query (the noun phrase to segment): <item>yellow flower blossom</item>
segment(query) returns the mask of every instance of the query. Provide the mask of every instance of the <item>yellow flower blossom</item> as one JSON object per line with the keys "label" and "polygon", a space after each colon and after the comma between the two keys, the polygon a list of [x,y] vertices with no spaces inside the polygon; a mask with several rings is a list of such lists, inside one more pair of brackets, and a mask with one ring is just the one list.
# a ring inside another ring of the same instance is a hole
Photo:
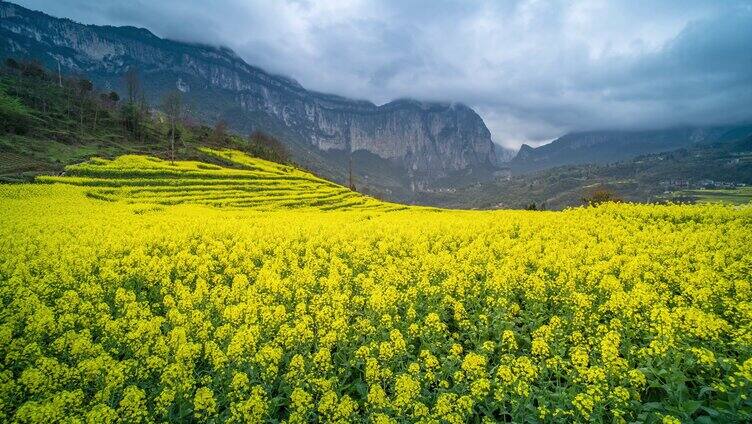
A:
{"label": "yellow flower blossom", "polygon": [[209,388],[201,387],[196,391],[193,403],[195,416],[199,419],[205,419],[215,414],[216,412],[216,402],[213,393]]}
{"label": "yellow flower blossom", "polygon": [[[617,204],[555,212],[497,211],[451,211],[394,205],[391,211],[374,199],[362,211],[348,192],[327,184],[330,196],[352,206],[326,212],[310,204],[293,209],[256,195],[271,188],[280,192],[309,177],[252,160],[237,168],[201,169],[196,163],[175,165],[134,157],[79,166],[68,184],[0,185],[0,398],[0,422],[160,422],[169,420],[248,422],[415,422],[424,424],[538,420],[546,422],[671,422],[687,413],[668,400],[680,395],[688,404],[716,410],[718,422],[746,421],[752,377],[752,343],[749,268],[752,210],[747,206]],[[204,198],[205,193],[254,198],[254,207],[185,203],[185,199]],[[656,398],[650,387],[663,386],[678,372],[688,379],[680,392]],[[90,195],[95,192],[114,201],[104,202]],[[738,405],[733,412],[713,405]],[[92,177],[94,171],[117,178]]]}

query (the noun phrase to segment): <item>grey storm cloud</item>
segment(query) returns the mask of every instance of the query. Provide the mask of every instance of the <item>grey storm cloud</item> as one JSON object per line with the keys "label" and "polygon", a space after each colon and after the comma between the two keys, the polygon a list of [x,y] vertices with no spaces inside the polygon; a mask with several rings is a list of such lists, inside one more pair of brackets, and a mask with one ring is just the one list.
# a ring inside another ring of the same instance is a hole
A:
{"label": "grey storm cloud", "polygon": [[539,144],[570,131],[601,129],[642,129],[689,125],[710,125],[752,121],[752,5],[749,1],[685,0],[668,1],[624,0],[541,1],[537,0],[504,1],[400,0],[369,1],[313,0],[172,0],[150,1],[18,0],[24,6],[85,23],[141,26],[160,36],[178,40],[229,46],[250,63],[293,78],[309,89],[383,103],[395,98],[410,97],[425,100],[459,101],[474,107],[485,120],[496,142],[512,148],[524,143]]}

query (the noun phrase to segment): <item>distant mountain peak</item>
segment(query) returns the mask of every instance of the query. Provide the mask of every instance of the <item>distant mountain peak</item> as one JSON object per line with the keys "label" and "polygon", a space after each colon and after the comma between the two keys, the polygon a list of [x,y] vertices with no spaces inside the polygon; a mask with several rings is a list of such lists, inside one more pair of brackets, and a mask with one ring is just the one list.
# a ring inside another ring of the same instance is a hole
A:
{"label": "distant mountain peak", "polygon": [[515,161],[519,162],[520,161],[527,160],[534,151],[535,149],[529,145],[527,144],[522,144],[516,154],[512,159],[511,161]]}
{"label": "distant mountain peak", "polygon": [[531,146],[525,143],[523,143],[520,147],[519,152],[525,152],[534,150],[535,149]]}
{"label": "distant mountain peak", "polygon": [[[123,35],[134,37],[140,37],[145,39],[162,40],[149,30],[145,28],[141,27],[131,26],[117,26],[105,25],[98,28],[108,28],[113,31],[117,31]],[[91,25],[86,25],[91,27],[96,28],[99,26]],[[78,24],[74,21],[69,22]]]}
{"label": "distant mountain peak", "polygon": [[699,144],[733,141],[752,133],[752,125],[728,125],[726,126],[688,127],[648,130],[600,130],[569,133],[549,143],[536,148],[524,145],[512,162],[513,169],[518,172],[535,171],[565,165],[573,165],[590,163],[597,164],[604,164],[631,159],[640,155],[668,151]]}

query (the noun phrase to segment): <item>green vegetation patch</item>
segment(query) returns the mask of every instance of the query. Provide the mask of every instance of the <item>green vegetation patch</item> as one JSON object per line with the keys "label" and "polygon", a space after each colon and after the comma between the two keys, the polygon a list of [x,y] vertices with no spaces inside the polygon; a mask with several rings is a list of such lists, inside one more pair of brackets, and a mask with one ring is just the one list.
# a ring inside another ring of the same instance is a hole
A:
{"label": "green vegetation patch", "polygon": [[745,204],[752,201],[752,187],[741,187],[733,189],[709,189],[687,190],[678,191],[672,193],[672,198],[685,198],[690,199],[696,202],[705,203],[718,203],[741,204]]}

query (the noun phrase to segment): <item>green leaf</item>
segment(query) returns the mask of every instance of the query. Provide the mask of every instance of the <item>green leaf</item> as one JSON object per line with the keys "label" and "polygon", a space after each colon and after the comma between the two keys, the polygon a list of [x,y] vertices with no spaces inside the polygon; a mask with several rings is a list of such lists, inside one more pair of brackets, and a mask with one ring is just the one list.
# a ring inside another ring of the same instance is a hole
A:
{"label": "green leaf", "polygon": [[665,409],[663,404],[659,402],[647,402],[642,405],[644,410],[653,411],[659,410],[663,410]]}
{"label": "green leaf", "polygon": [[702,402],[701,401],[691,400],[687,400],[689,401],[684,401],[682,404],[682,410],[688,415],[689,415],[693,414],[696,410],[702,406]]}
{"label": "green leaf", "polygon": [[719,416],[720,414],[718,411],[712,408],[705,406],[704,406],[699,407],[709,415],[709,416],[714,417]]}
{"label": "green leaf", "polygon": [[699,391],[699,396],[702,397],[703,397],[715,391],[716,390],[711,387],[705,386],[706,387],[702,387]]}

